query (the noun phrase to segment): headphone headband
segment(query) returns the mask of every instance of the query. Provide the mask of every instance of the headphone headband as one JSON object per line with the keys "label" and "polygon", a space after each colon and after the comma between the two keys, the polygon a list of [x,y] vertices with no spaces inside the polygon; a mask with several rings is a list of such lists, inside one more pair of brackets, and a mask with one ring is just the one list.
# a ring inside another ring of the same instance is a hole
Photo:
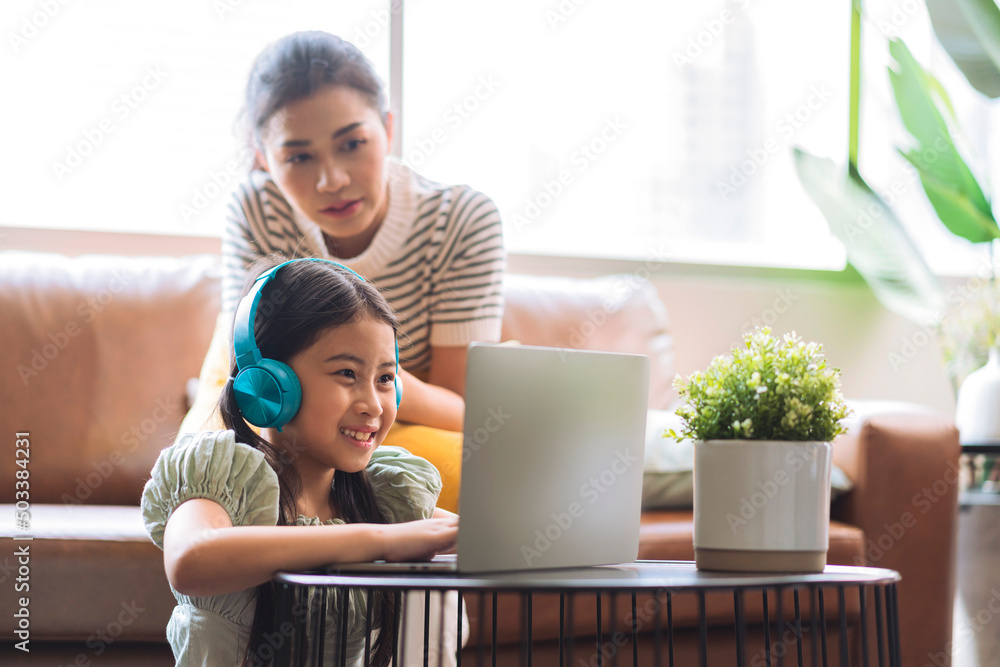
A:
{"label": "headphone headband", "polygon": [[322,258],[299,258],[286,261],[269,269],[256,278],[254,283],[247,295],[240,301],[235,316],[233,340],[237,366],[238,370],[260,362],[262,357],[255,340],[254,330],[258,305],[261,300],[264,287],[271,281],[279,270],[289,264],[302,261],[327,263],[345,270],[364,282],[364,278],[354,270],[340,263]]}
{"label": "headphone headband", "polygon": [[[255,326],[257,310],[264,288],[284,266],[299,261],[322,262],[336,266],[356,276],[362,282],[366,281],[357,272],[337,262],[321,258],[301,258],[289,260],[269,269],[256,278],[247,295],[241,299],[235,315],[233,341],[237,370],[233,385],[237,405],[246,420],[256,426],[280,429],[295,416],[301,403],[301,386],[293,369],[285,363],[263,357],[255,340]],[[398,342],[394,341],[396,375],[394,380],[396,407],[401,402],[402,384],[398,373],[399,361]]]}

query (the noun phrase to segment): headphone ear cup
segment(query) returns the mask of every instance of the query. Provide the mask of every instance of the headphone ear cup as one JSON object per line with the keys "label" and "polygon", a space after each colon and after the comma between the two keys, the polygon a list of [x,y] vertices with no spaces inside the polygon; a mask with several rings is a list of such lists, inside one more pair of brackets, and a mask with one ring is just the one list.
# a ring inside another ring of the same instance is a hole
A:
{"label": "headphone ear cup", "polygon": [[394,339],[394,346],[396,370],[394,381],[396,406],[397,410],[401,401],[403,389],[400,373],[399,364],[399,352],[398,339]]}
{"label": "headphone ear cup", "polygon": [[291,367],[282,362],[265,358],[255,365],[249,366],[240,371],[234,381],[234,389],[237,405],[246,420],[252,425],[264,428],[275,428],[279,430],[295,416],[301,404],[301,388],[299,380]]}

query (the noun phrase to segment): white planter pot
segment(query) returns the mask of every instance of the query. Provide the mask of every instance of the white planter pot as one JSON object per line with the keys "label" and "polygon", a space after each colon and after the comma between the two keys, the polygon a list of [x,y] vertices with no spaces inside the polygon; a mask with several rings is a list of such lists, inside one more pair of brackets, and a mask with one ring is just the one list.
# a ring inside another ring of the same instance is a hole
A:
{"label": "white planter pot", "polygon": [[816,572],[824,570],[829,539],[830,481],[832,449],[828,442],[714,440],[695,442],[694,483],[694,544],[697,568],[709,570],[785,572]]}
{"label": "white planter pot", "polygon": [[958,393],[955,420],[959,432],[961,444],[1000,444],[1000,348],[992,347],[989,351],[988,361],[986,365],[970,374],[962,384]]}

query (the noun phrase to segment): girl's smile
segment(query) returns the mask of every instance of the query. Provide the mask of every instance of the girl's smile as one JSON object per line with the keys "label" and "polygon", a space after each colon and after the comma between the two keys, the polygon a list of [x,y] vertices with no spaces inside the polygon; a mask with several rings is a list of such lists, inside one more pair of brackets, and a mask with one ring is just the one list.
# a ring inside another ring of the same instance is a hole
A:
{"label": "girl's smile", "polygon": [[291,358],[288,362],[299,378],[303,398],[297,414],[278,432],[269,429],[268,439],[288,453],[304,480],[331,477],[336,470],[353,473],[364,469],[374,451],[382,442],[396,416],[395,387],[394,383],[396,368],[394,331],[388,324],[365,314],[359,320],[331,328],[320,334],[313,343]]}
{"label": "girl's smile", "polygon": [[362,427],[349,429],[342,427],[339,431],[353,442],[352,443],[361,448],[369,448],[374,449],[374,437],[378,430],[377,428]]}

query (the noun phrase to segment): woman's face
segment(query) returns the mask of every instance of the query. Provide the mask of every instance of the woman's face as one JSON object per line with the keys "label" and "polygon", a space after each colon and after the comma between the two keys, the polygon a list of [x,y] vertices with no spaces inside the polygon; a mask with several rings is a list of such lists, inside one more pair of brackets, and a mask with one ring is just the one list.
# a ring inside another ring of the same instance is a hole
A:
{"label": "woman's face", "polygon": [[317,224],[336,244],[336,256],[346,259],[358,255],[367,248],[384,218],[388,204],[385,163],[391,141],[391,115],[384,125],[380,115],[359,91],[343,86],[328,86],[310,97],[288,104],[271,117],[261,132],[263,151],[259,158],[286,198],[299,213]]}
{"label": "woman's face", "polygon": [[374,450],[382,443],[396,416],[396,398],[394,380],[396,369],[394,333],[390,325],[366,315],[360,320],[335,327],[321,334],[314,343],[291,358],[288,362],[300,381],[302,399],[298,412],[284,427],[280,434],[272,433],[273,442],[284,443],[296,466],[305,477],[309,471],[320,475],[332,469],[353,473],[365,468]]}

